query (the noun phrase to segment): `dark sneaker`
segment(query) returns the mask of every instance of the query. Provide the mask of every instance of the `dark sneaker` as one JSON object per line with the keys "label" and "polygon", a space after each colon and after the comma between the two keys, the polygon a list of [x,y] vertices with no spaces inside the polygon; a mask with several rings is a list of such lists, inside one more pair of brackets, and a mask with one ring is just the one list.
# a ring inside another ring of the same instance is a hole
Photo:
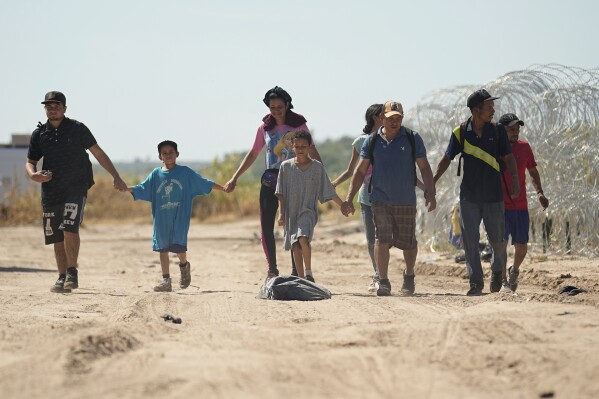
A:
{"label": "dark sneaker", "polygon": [[76,268],[72,267],[67,269],[66,278],[64,284],[64,289],[68,289],[69,290],[78,288],[78,272]]}
{"label": "dark sneaker", "polygon": [[368,292],[375,292],[378,290],[379,286],[379,279],[378,275],[373,275],[371,283],[370,283],[368,288]]}
{"label": "dark sneaker", "polygon": [[414,278],[415,280],[415,275],[406,275],[404,270],[403,277],[403,283],[401,288],[401,292],[405,295],[413,295],[415,291],[415,285]]}
{"label": "dark sneaker", "polygon": [[154,291],[157,292],[171,292],[172,290],[171,278],[163,278],[163,282],[158,285],[154,287]]}
{"label": "dark sneaker", "polygon": [[180,288],[183,289],[187,288],[190,284],[191,280],[190,267],[190,263],[186,261],[186,264],[182,266],[180,264],[180,270],[181,274],[180,279]]}
{"label": "dark sneaker", "polygon": [[60,276],[59,274],[59,277],[55,283],[50,289],[51,292],[58,293],[70,293],[72,289],[65,289],[64,286],[66,276]]}
{"label": "dark sneaker", "polygon": [[490,288],[490,292],[493,293],[499,292],[501,288],[502,282],[502,273],[500,272],[492,272],[491,275]]}
{"label": "dark sneaker", "polygon": [[518,284],[519,270],[514,269],[512,265],[508,270],[508,283],[512,291],[515,292],[518,286]]}
{"label": "dark sneaker", "polygon": [[390,296],[391,294],[391,285],[389,279],[380,279],[379,282],[379,286],[377,290],[377,296]]}
{"label": "dark sneaker", "polygon": [[499,292],[502,293],[513,293],[513,292],[510,287],[507,279],[503,279],[502,282],[502,286]]}
{"label": "dark sneaker", "polygon": [[265,284],[271,279],[278,276],[279,275],[278,270],[274,270],[276,271],[269,271],[265,280],[264,283]]}
{"label": "dark sneaker", "polygon": [[470,284],[470,289],[467,293],[466,295],[469,296],[482,296],[483,294],[482,289],[483,287],[484,286],[473,283]]}
{"label": "dark sneaker", "polygon": [[315,282],[314,277],[310,274],[308,275],[306,275],[305,279],[309,281],[314,283]]}

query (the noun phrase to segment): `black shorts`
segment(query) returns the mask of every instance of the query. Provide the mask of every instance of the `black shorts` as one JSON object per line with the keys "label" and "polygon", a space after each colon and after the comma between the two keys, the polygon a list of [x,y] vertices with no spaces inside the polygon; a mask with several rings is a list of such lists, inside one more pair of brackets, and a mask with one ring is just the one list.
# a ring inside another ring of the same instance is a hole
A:
{"label": "black shorts", "polygon": [[178,254],[187,252],[187,247],[183,245],[179,244],[170,244],[168,248],[158,249],[159,250],[154,250],[154,252],[167,253],[174,253]]}
{"label": "black shorts", "polygon": [[84,209],[86,201],[86,196],[73,196],[68,198],[64,203],[43,206],[43,226],[46,245],[57,243],[64,241],[64,237],[63,230],[72,233],[78,233],[81,224],[83,220]]}

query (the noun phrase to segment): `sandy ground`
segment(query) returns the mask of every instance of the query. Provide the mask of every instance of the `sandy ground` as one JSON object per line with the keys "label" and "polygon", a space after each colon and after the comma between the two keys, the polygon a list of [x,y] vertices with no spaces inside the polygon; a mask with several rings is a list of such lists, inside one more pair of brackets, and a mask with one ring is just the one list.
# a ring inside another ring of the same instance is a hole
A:
{"label": "sandy ground", "polygon": [[[49,288],[56,278],[52,248],[42,246],[42,230],[37,227],[0,228],[0,397],[9,398],[289,398],[599,398],[599,260],[559,256],[529,256],[524,263],[518,294],[489,294],[475,298],[466,297],[465,266],[453,263],[453,256],[420,251],[417,268],[417,296],[400,297],[402,263],[399,250],[392,251],[390,274],[394,295],[383,299],[367,292],[370,271],[362,235],[356,222],[340,225],[323,222],[317,227],[313,258],[315,278],[334,293],[332,300],[313,302],[268,301],[255,298],[266,274],[256,220],[222,225],[192,224],[188,254],[192,265],[192,284],[188,289],[159,294],[150,290],[160,279],[158,256],[150,251],[151,225],[102,225],[90,223],[81,233],[80,288],[71,294],[51,294]],[[590,291],[571,298],[557,294],[559,287],[572,284]],[[182,324],[165,323],[160,316],[167,311],[182,317]],[[289,272],[289,257],[280,250],[280,270]],[[173,258],[173,277],[178,282],[179,274]]]}

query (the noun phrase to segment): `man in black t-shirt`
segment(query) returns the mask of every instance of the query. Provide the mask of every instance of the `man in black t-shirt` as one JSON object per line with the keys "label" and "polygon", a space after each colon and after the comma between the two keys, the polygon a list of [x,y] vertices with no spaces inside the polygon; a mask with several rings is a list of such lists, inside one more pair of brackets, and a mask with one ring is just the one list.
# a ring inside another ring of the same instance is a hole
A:
{"label": "man in black t-shirt", "polygon": [[[52,91],[47,93],[43,102],[48,121],[44,124],[39,124],[37,129],[32,132],[27,158],[26,170],[29,177],[34,181],[42,184],[43,225],[46,245],[53,244],[59,277],[50,291],[62,293],[78,287],[78,254],[80,245],[79,228],[82,221],[88,189],[94,184],[92,169],[87,150],[91,152],[103,168],[110,173],[114,180],[114,188],[124,192],[128,187],[121,178],[106,153],[100,148],[91,132],[83,123],[65,117],[66,108],[66,98],[62,92]],[[43,158],[42,170],[37,171],[37,163]]]}

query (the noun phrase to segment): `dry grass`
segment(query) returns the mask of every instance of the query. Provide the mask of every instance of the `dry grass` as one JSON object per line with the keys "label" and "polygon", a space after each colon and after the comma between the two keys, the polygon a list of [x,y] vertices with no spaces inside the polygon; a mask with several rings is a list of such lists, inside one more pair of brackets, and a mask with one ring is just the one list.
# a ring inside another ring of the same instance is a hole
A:
{"label": "dry grass", "polygon": [[[90,189],[85,210],[85,221],[100,221],[108,223],[117,223],[125,220],[129,222],[152,222],[150,202],[140,201],[134,201],[130,194],[116,191],[113,187],[112,178],[104,172],[100,172],[94,177],[96,184]],[[242,178],[238,184],[234,192],[229,194],[214,189],[209,195],[195,198],[191,219],[209,223],[215,223],[249,217],[257,217],[259,213],[259,199],[260,183],[250,178]],[[41,223],[41,200],[39,191],[33,190],[21,192],[16,187],[8,194],[6,203],[0,206],[0,226],[4,226]],[[216,181],[221,184],[225,184],[225,176],[233,173],[229,170],[221,170],[223,165],[215,163],[210,170],[203,171],[203,175]],[[318,207],[322,213],[339,213],[339,208],[331,201]],[[346,187],[337,189],[341,198],[345,197]],[[135,179],[125,178],[126,182],[131,185],[137,183]],[[210,176],[210,172],[218,170],[215,176]]]}

